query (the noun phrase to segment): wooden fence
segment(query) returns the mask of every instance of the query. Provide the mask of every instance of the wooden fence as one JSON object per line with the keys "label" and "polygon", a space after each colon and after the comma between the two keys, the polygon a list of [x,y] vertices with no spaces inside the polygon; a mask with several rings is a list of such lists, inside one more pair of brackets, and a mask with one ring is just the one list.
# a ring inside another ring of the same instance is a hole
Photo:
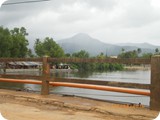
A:
{"label": "wooden fence", "polygon": [[[41,93],[43,95],[48,95],[49,93],[49,85],[59,86],[63,86],[67,85],[71,87],[80,87],[80,86],[77,85],[82,85],[81,87],[86,86],[90,86],[89,90],[90,89],[93,89],[98,87],[101,86],[101,88],[105,87],[104,90],[107,90],[111,91],[116,89],[123,92],[126,91],[127,93],[128,89],[126,88],[150,89],[149,90],[151,91],[148,93],[144,93],[141,91],[143,95],[149,95],[150,97],[150,109],[156,110],[160,110],[160,62],[160,56],[154,56],[150,59],[140,59],[142,58],[129,59],[109,58],[103,59],[87,58],[89,59],[71,58],[51,58],[47,57],[39,58],[1,58],[0,61],[4,63],[8,62],[27,61],[42,62],[43,67],[42,76],[24,75],[14,75],[4,74],[0,74],[1,79],[0,82],[3,78],[3,83],[6,78],[21,79],[23,79],[24,83],[26,78],[29,79],[34,79],[41,80],[41,83],[36,83],[38,84],[42,84]],[[151,64],[151,84],[128,83],[120,82],[107,81],[95,80],[85,80],[79,79],[59,78],[50,78],[50,70],[49,63],[51,63],[52,62],[72,63],[113,63],[130,64],[134,65],[135,64]],[[109,86],[114,86],[111,90]],[[133,92],[133,90],[131,94],[135,94]],[[124,87],[122,88],[117,88],[119,87]]]}

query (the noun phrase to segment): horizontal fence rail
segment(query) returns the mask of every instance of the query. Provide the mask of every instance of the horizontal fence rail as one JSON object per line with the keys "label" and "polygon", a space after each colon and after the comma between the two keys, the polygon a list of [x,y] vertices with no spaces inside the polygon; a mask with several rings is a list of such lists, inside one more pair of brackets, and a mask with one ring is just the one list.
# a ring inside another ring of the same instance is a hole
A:
{"label": "horizontal fence rail", "polygon": [[25,61],[23,62],[29,61],[38,62],[42,62],[42,58],[0,58],[0,62],[12,62]]}
{"label": "horizontal fence rail", "polygon": [[28,75],[21,75],[7,74],[0,74],[0,78],[6,78],[19,79],[31,79],[38,80],[42,80],[44,78],[42,76]]}
{"label": "horizontal fence rail", "polygon": [[150,89],[150,84],[146,84],[132,83],[121,82],[111,81],[94,80],[80,79],[65,78],[50,78],[50,81],[61,82],[73,83],[88,84],[97,85],[110,86],[121,87],[130,88],[145,89]]}
{"label": "horizontal fence rail", "polygon": [[131,58],[133,59],[129,58],[128,59],[114,58],[108,58],[104,59],[90,58],[85,58],[87,59],[83,58],[48,58],[48,61],[51,62],[60,62],[73,63],[71,62],[80,63],[97,63],[95,62],[100,63],[114,63],[129,64],[149,64],[151,63],[151,59],[135,58],[136,59]]}
{"label": "horizontal fence rail", "polygon": [[19,83],[33,84],[36,84],[41,85],[42,83],[42,81],[39,81],[27,79],[10,79],[4,78],[0,78],[0,82],[6,82]]}
{"label": "horizontal fence rail", "polygon": [[[146,91],[131,89],[117,87],[103,86],[97,85],[81,84],[70,83],[60,82],[49,82],[49,85],[56,86],[72,87],[79,88],[91,89],[98,90],[110,91],[115,92],[119,92],[133,94],[141,95],[150,96],[150,92],[148,91]],[[36,84],[41,85],[42,83],[42,81],[38,81],[25,79],[25,80],[10,79],[0,78],[1,83],[2,82],[6,82],[21,83],[32,84]]]}
{"label": "horizontal fence rail", "polygon": [[[96,85],[111,86],[119,87],[130,88],[145,89],[150,89],[150,84],[146,84],[132,83],[121,82],[111,81],[94,80],[81,79],[65,78],[50,78],[50,77],[46,79],[49,81],[62,82],[73,83],[88,84]],[[0,74],[1,79],[2,78],[6,78],[21,79],[32,79],[37,80],[41,80],[44,78],[41,76],[25,75],[10,75]]]}
{"label": "horizontal fence rail", "polygon": [[[151,59],[137,58],[124,58],[126,59],[118,58],[108,58],[104,59],[92,58],[48,58],[48,62],[66,62],[66,63],[70,62],[73,63],[71,62],[80,63],[97,63],[95,62],[102,63],[114,63],[129,64],[149,64],[151,63]],[[0,58],[0,62],[9,62],[24,61],[29,61],[42,62],[42,58]]]}
{"label": "horizontal fence rail", "polygon": [[123,88],[117,87],[103,86],[94,85],[82,84],[69,83],[61,82],[54,82],[50,83],[50,85],[57,86],[72,87],[79,88],[92,89],[97,90],[101,90],[115,92],[127,93],[132,94],[142,95],[146,96],[150,96],[150,92],[149,91],[145,91],[132,89]]}

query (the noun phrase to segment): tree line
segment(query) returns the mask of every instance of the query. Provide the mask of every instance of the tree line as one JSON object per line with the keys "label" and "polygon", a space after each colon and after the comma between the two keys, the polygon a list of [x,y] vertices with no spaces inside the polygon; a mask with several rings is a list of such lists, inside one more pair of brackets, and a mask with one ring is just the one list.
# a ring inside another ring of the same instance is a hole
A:
{"label": "tree line", "polygon": [[125,51],[124,47],[123,49],[122,47],[121,54],[118,55],[118,58],[150,58],[154,55],[159,55],[160,53],[158,48],[156,48],[154,53],[145,53],[141,54],[142,51],[141,48],[136,49],[138,50],[129,51]]}
{"label": "tree line", "polygon": [[[43,39],[36,39],[34,45],[34,50],[36,54],[36,55],[33,54],[31,49],[28,48],[29,43],[27,38],[28,34],[25,28],[24,27],[18,28],[14,28],[10,30],[1,26],[0,27],[0,57],[7,58],[17,58],[36,57],[41,57],[47,55],[47,56],[61,58],[59,57],[82,58],[96,58],[103,59],[109,57],[103,54],[105,53],[100,53],[100,54],[94,57],[91,57],[87,51],[83,50],[70,54],[69,53],[65,54],[64,50],[51,38],[47,37]],[[103,71],[110,70],[121,70],[123,69],[123,65],[119,64],[99,63],[72,63],[73,68],[77,68],[81,70],[99,70]],[[154,54],[148,53],[144,54],[140,56],[139,54],[141,53],[141,49],[139,47],[137,50],[129,51],[125,52],[125,49],[122,48],[122,50],[121,54],[118,55],[118,58],[135,58],[139,57],[148,58],[152,56]],[[159,54],[159,52],[158,47],[155,51],[155,54]]]}

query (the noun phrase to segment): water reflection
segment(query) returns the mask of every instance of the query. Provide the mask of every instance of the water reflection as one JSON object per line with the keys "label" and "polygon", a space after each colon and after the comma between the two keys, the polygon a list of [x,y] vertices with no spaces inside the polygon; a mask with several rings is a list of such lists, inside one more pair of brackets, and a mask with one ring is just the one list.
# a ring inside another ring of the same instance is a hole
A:
{"label": "water reflection", "polygon": [[86,72],[88,71],[82,72],[59,72],[51,73],[52,78],[53,77],[57,77],[74,78],[81,78],[79,79],[83,78],[91,80],[95,80],[110,81],[127,82],[133,83],[137,83],[150,84],[150,70],[144,70],[146,71],[140,70],[137,70],[133,71],[122,71],[106,72]]}
{"label": "water reflection", "polygon": [[61,87],[56,87],[51,90],[55,93],[61,94],[65,94],[69,95],[78,96],[89,98],[97,99],[99,100],[103,100],[115,102],[128,103],[133,103],[138,104],[140,103],[144,105],[149,106],[149,99],[151,99],[147,96],[135,95],[123,93],[110,92],[106,91],[94,90],[83,89],[77,88]]}
{"label": "water reflection", "polygon": [[[33,75],[37,76],[42,75],[42,72],[37,69],[6,69],[6,70],[5,74],[9,74],[18,75]],[[1,69],[0,74],[4,74],[4,71],[2,70]]]}
{"label": "water reflection", "polygon": [[94,79],[94,78],[106,81],[113,81],[124,82],[137,83],[150,84],[150,70],[145,71],[139,70],[135,70],[137,71],[120,71],[112,72],[98,73],[94,73],[88,78],[93,79]]}
{"label": "water reflection", "polygon": [[58,77],[65,78],[70,78],[74,77],[79,78],[89,78],[92,74],[93,76],[93,72],[87,71],[83,72],[81,71],[77,72],[71,71],[64,71],[66,72],[62,71],[57,71],[59,72],[56,71],[52,71],[51,73],[51,77],[55,77],[60,78]]}

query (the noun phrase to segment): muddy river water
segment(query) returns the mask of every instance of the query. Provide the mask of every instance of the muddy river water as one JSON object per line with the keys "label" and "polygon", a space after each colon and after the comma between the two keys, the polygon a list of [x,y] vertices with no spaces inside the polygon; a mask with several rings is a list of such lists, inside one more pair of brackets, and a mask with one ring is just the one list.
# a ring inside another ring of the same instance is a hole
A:
{"label": "muddy river water", "polygon": [[[64,72],[52,73],[51,76],[58,77],[76,78],[81,79],[81,78],[91,80],[96,80],[111,81],[128,82],[135,83],[139,83],[150,84],[150,70],[136,70],[132,71],[123,71],[105,72]],[[53,87],[55,88],[50,88],[51,93],[63,94],[68,95],[78,96],[90,98],[115,102],[130,103],[134,103],[138,104],[140,103],[144,105],[149,106],[150,97],[139,95],[134,95],[122,93],[112,92],[104,91],[92,90],[75,88],[63,87]],[[40,91],[42,86],[38,85],[26,84],[8,83],[0,83],[0,88],[19,89],[25,89],[33,91]],[[14,73],[17,74],[23,74],[21,73]],[[33,72],[28,73],[31,74],[33,74]]]}

